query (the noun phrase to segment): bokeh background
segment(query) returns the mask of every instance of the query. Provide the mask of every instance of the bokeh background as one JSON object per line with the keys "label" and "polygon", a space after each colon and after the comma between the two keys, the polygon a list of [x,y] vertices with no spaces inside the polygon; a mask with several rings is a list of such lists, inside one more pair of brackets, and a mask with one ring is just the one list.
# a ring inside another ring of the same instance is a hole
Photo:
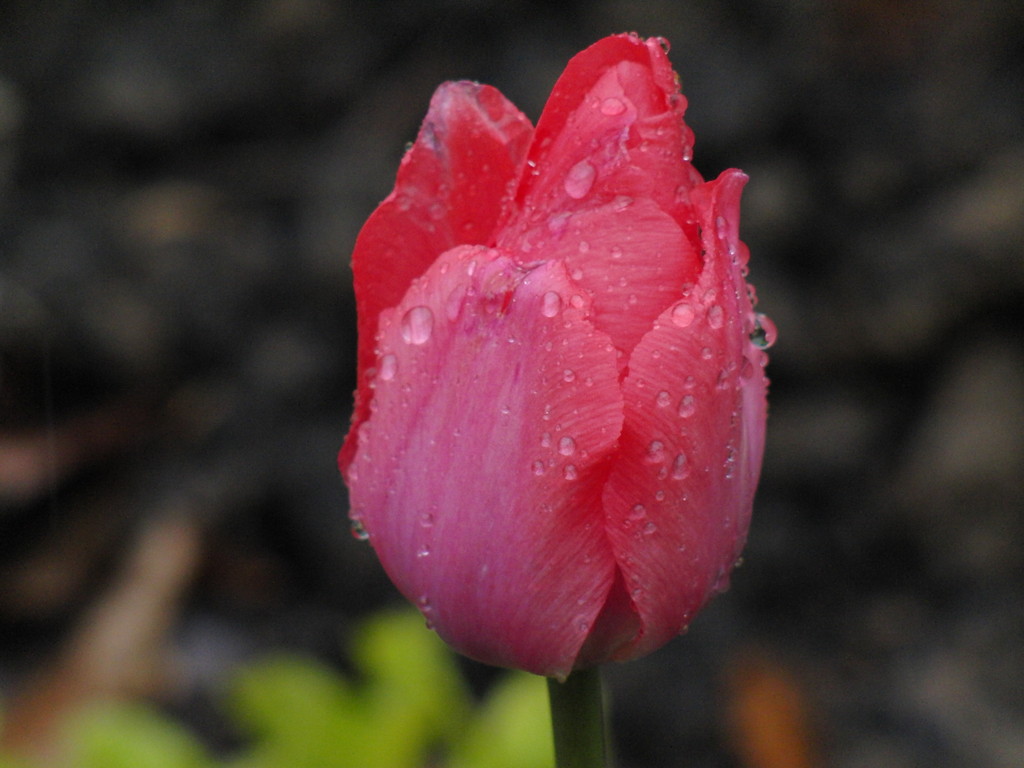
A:
{"label": "bokeh background", "polygon": [[[628,30],[669,38],[697,139],[695,164],[706,177],[736,165],[749,173],[742,227],[761,304],[781,330],[771,356],[771,417],[764,474],[744,565],[687,634],[647,660],[607,669],[616,747],[621,768],[773,766],[1011,768],[1024,764],[1024,347],[1024,5],[1007,0],[812,0],[681,2],[474,0],[279,0],[107,2],[12,0],[0,5],[0,694],[6,749],[52,765],[62,716],[98,696],[153,702],[218,754],[229,755],[245,741],[221,716],[221,691],[232,669],[269,650],[289,650],[347,670],[352,631],[377,610],[400,603],[369,550],[350,536],[335,454],[346,428],[354,378],[354,316],[348,258],[358,227],[391,186],[399,159],[441,80],[464,78],[496,84],[534,120],[568,57],[605,34]],[[464,663],[462,670],[479,693],[494,680],[489,671]]]}

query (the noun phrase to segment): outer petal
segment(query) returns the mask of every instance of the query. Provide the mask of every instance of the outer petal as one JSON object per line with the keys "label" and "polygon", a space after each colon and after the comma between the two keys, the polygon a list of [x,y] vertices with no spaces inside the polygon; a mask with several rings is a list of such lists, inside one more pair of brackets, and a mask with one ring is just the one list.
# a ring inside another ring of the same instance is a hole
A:
{"label": "outer petal", "polygon": [[655,40],[643,41],[631,34],[606,38],[573,58],[556,85],[538,124],[525,174],[498,244],[529,259],[536,253],[568,261],[571,276],[595,298],[595,324],[610,335],[617,347],[627,355],[685,281],[694,281],[702,261],[693,247],[697,235],[689,202],[689,190],[702,179],[683,158],[690,152],[690,133],[681,120],[684,102],[661,44]]}
{"label": "outer petal", "polygon": [[742,272],[746,251],[737,238],[739,196],[747,177],[736,170],[694,191],[707,261],[699,280],[677,304],[665,311],[633,352],[624,384],[625,418],[620,454],[605,490],[608,532],[634,610],[640,615],[642,630],[634,645],[619,652],[618,658],[632,658],[654,650],[679,633],[712,594],[727,587],[728,574],[744,543],[763,451],[766,402],[765,353],[750,341],[754,314]]}
{"label": "outer petal", "polygon": [[[496,222],[511,193],[510,189],[521,170],[532,131],[529,121],[493,87],[466,82],[450,82],[438,87],[416,141],[401,162],[394,190],[370,217],[358,237],[352,257],[358,316],[359,374],[353,425],[358,426],[368,415],[368,383],[372,375],[374,341],[380,311],[398,304],[410,284],[443,252],[460,243],[491,244]],[[343,469],[347,465],[355,448],[351,431],[339,458]]]}
{"label": "outer petal", "polygon": [[371,417],[359,428],[358,449],[347,474],[355,518],[360,519],[389,576],[450,644],[465,654],[491,664],[512,666],[551,676],[567,675],[611,587],[616,570],[603,526],[601,494],[621,426],[622,404],[612,346],[586,319],[587,300],[574,292],[561,263],[524,267],[493,249],[463,246],[444,254],[410,289],[397,308],[382,313]]}

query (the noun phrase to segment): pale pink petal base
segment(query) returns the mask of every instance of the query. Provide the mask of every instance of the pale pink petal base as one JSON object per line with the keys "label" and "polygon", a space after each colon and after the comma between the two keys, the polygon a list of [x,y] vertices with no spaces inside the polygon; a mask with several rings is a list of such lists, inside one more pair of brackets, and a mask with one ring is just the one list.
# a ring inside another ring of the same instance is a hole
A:
{"label": "pale pink petal base", "polygon": [[361,521],[390,577],[454,648],[481,661],[563,678],[570,671],[614,581],[615,563],[601,523],[600,498],[622,422],[622,404],[613,344],[588,321],[589,301],[576,290],[557,261],[526,268],[492,248],[461,246],[443,255],[409,290],[399,306],[381,314],[372,414],[359,430],[357,452],[348,470],[353,517]]}

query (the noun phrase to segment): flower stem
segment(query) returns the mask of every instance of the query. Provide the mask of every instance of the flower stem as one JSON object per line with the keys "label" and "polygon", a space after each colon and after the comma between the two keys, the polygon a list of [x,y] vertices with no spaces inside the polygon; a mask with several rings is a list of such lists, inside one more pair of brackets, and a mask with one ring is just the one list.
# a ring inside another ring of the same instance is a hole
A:
{"label": "flower stem", "polygon": [[551,713],[556,763],[556,768],[605,768],[605,742],[602,691],[599,671],[597,667],[574,672],[562,683],[548,677],[548,689]]}

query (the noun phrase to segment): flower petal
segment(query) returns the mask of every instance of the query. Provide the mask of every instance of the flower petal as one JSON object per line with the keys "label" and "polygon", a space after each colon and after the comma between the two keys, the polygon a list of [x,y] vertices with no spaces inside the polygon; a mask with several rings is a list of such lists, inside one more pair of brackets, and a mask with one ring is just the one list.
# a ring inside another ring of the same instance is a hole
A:
{"label": "flower petal", "polygon": [[[530,218],[544,220],[544,214],[574,208],[573,200],[587,200],[589,191],[583,192],[580,162],[586,160],[595,167],[593,191],[599,195],[603,189],[612,196],[641,194],[654,197],[667,212],[677,210],[677,185],[684,184],[688,189],[703,181],[689,163],[694,137],[682,120],[686,105],[666,52],[667,42],[656,38],[644,40],[630,33],[606,37],[572,58],[555,85],[538,122],[529,156],[534,172],[525,176],[517,195],[518,208]],[[623,177],[610,184],[602,179],[602,173],[614,170]]]}
{"label": "flower petal", "polygon": [[609,334],[625,356],[685,282],[695,280],[702,262],[694,247],[696,232],[688,191],[702,179],[682,157],[690,151],[691,137],[681,118],[685,104],[662,46],[657,40],[644,41],[628,34],[604,39],[572,59],[556,86],[538,124],[523,180],[498,244],[529,259],[540,253],[546,258],[564,258],[574,279],[595,298],[595,325]]}
{"label": "flower petal", "polygon": [[556,676],[567,675],[612,585],[616,570],[603,527],[602,491],[622,422],[622,403],[611,342],[587,321],[588,301],[574,290],[560,262],[525,267],[493,248],[460,246],[442,255],[423,277],[413,282],[399,306],[382,314],[370,417],[358,430],[358,448],[348,471],[354,518],[360,519],[389,576],[453,647],[481,661]]}
{"label": "flower petal", "polygon": [[[520,174],[532,130],[529,120],[494,88],[469,82],[447,82],[437,89],[415,143],[402,160],[394,190],[369,218],[357,239],[353,255],[354,284],[357,302],[359,349],[359,377],[353,425],[359,425],[368,415],[368,382],[372,375],[374,339],[380,311],[398,304],[412,280],[422,274],[441,253],[460,243],[491,244],[496,222],[511,193],[511,186]],[[350,435],[338,459],[344,470],[355,448]]]}
{"label": "flower petal", "polygon": [[634,350],[623,386],[625,417],[619,455],[604,493],[608,532],[626,587],[643,626],[637,641],[618,656],[631,659],[655,649],[683,630],[692,616],[714,592],[723,590],[745,539],[764,446],[766,380],[763,372],[764,352],[750,341],[754,313],[742,273],[744,248],[737,238],[739,196],[747,177],[736,170],[694,190],[707,262],[698,282],[680,301],[665,311]]}
{"label": "flower petal", "polygon": [[654,320],[679,294],[684,284],[696,278],[699,259],[677,223],[649,199],[639,199],[624,206],[621,202],[613,202],[575,213],[568,220],[561,238],[554,233],[537,255],[548,259],[562,261],[574,282],[593,298],[593,322],[595,327],[609,335],[618,352],[618,366],[623,370],[635,345],[651,327]]}

